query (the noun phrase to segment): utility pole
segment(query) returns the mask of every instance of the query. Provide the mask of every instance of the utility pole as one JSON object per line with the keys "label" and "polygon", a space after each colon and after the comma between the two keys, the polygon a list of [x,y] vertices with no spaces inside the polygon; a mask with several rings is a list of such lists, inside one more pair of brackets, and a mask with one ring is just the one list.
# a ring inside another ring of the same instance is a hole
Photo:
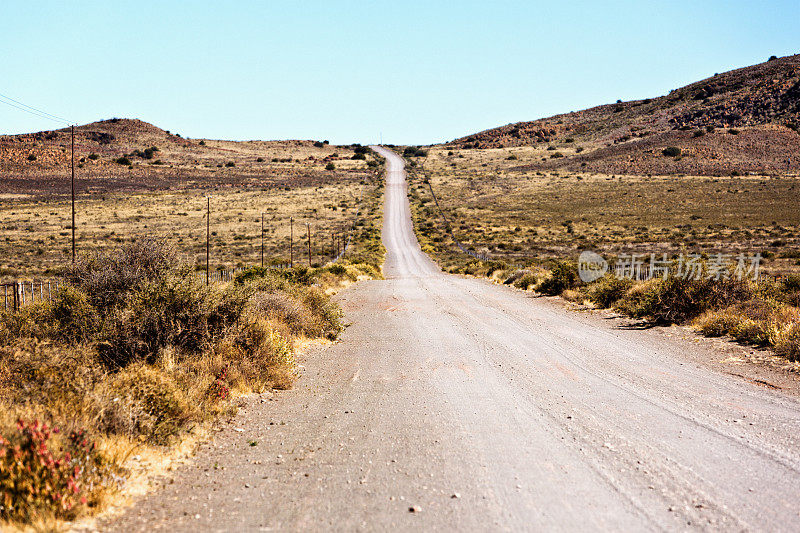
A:
{"label": "utility pole", "polygon": [[290,217],[290,268],[293,268],[293,219],[294,218]]}
{"label": "utility pole", "polygon": [[209,195],[207,198],[207,231],[206,254],[206,284],[209,285],[210,283],[210,200],[211,196]]}
{"label": "utility pole", "polygon": [[308,262],[310,268],[312,263],[311,244],[310,223],[306,223],[307,227],[307,233],[308,255]]}
{"label": "utility pole", "polygon": [[74,125],[71,125],[71,206],[72,222],[71,226],[72,240],[72,263],[74,264],[76,260],[76,224],[75,201],[75,154]]}
{"label": "utility pole", "polygon": [[261,267],[264,268],[264,214],[265,213],[261,212]]}

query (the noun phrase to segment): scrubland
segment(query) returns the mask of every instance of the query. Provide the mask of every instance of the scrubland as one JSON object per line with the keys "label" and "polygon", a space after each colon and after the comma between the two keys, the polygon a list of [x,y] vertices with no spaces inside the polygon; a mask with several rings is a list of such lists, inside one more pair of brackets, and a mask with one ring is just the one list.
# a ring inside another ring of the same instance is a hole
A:
{"label": "scrubland", "polygon": [[[381,240],[382,160],[369,155],[339,164],[333,169],[307,169],[295,159],[271,163],[273,175],[221,178],[199,183],[176,182],[174,187],[144,187],[140,182],[126,191],[116,186],[97,194],[80,193],[78,201],[78,258],[74,265],[69,262],[69,201],[55,189],[29,195],[7,194],[0,201],[2,276],[14,280],[54,275],[65,281],[51,300],[25,305],[17,312],[0,309],[0,527],[59,528],[66,521],[91,516],[113,504],[144,476],[141,457],[167,458],[201,440],[215,419],[235,413],[241,394],[290,388],[299,375],[298,354],[310,342],[335,340],[343,327],[340,309],[330,297],[336,290],[359,279],[380,278],[384,252]],[[240,267],[232,282],[207,284],[197,270],[204,268],[207,195],[211,195],[211,269]],[[264,216],[265,268],[260,267],[261,212]],[[339,251],[348,241],[347,253],[333,264],[335,232]],[[335,150],[339,148],[301,143],[302,150]],[[306,222],[312,230],[312,257],[309,266]],[[289,221],[294,218],[294,253],[290,254]],[[271,268],[293,256],[295,268]],[[207,141],[203,145],[223,149],[226,143]]]}
{"label": "scrubland", "polygon": [[[739,342],[768,347],[789,361],[800,361],[800,213],[797,209],[798,178],[793,176],[628,176],[519,169],[520,162],[536,159],[548,152],[546,147],[524,147],[482,150],[438,146],[424,149],[421,156],[408,154],[410,195],[415,228],[423,248],[448,272],[490,277],[497,282],[602,308],[612,308],[623,314],[655,324],[691,324],[706,336],[728,335]],[[662,278],[647,280],[619,279],[612,273],[587,285],[578,278],[577,257],[584,249],[600,253],[611,265],[624,254],[639,254],[648,263],[651,254],[673,261],[673,272],[681,255],[698,254],[704,270],[699,279]],[[730,264],[722,279],[706,279],[717,253],[729,258],[761,256],[759,279],[737,279]],[[478,260],[456,247],[455,240],[486,260]],[[441,213],[434,202],[432,192],[438,198]]]}

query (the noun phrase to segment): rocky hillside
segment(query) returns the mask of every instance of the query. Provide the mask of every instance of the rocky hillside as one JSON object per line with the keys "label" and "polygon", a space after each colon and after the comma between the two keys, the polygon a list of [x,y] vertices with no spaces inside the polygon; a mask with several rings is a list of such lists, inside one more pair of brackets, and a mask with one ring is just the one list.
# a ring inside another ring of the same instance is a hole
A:
{"label": "rocky hillside", "polygon": [[511,124],[458,139],[446,144],[453,147],[468,149],[504,148],[539,144],[551,147],[554,154],[526,167],[533,168],[559,168],[607,173],[648,174],[665,174],[678,173],[708,175],[755,172],[759,173],[800,172],[800,55],[769,59],[764,63],[720,74],[672,91],[667,96],[611,104],[534,121]]}

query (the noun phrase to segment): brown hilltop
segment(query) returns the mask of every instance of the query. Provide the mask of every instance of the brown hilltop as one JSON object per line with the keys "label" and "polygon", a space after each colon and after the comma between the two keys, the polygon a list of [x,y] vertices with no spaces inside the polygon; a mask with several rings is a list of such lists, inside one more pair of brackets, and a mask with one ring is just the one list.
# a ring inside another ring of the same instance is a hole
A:
{"label": "brown hilltop", "polygon": [[[357,172],[366,167],[366,161],[351,160],[352,146],[336,146],[310,140],[262,141],[233,141],[202,139],[187,139],[141,120],[113,118],[75,127],[75,149],[79,190],[158,189],[181,187],[206,187],[238,184],[283,186],[334,179],[336,174],[324,169],[329,161],[336,160],[336,172]],[[0,135],[0,192],[30,193],[67,192],[69,185],[71,144],[70,128],[13,135]]]}
{"label": "brown hilltop", "polygon": [[[538,120],[507,125],[457,139],[446,144],[453,147],[486,149],[536,145],[552,146],[562,157],[551,157],[523,168],[563,169],[626,174],[665,174],[676,173],[714,175],[730,173],[800,171],[800,55],[793,55],[716,75],[673,91],[662,97],[606,105]],[[662,150],[674,146],[682,151],[681,157],[665,157]]]}

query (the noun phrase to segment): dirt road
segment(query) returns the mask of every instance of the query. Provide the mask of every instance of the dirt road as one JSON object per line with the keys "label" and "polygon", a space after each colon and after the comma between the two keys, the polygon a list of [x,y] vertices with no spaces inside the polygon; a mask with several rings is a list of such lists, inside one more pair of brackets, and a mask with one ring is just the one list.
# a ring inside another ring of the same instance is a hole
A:
{"label": "dirt road", "polygon": [[562,304],[482,281],[445,275],[421,252],[412,231],[400,158],[381,149],[388,160],[384,241],[387,248],[386,281],[364,282],[343,292],[341,301],[351,325],[336,345],[310,353],[304,360],[304,376],[293,391],[252,398],[238,416],[162,487],[104,528],[121,531],[165,529],[173,531],[362,530],[585,530],[589,529],[648,530],[720,529],[786,531],[800,529],[800,404],[793,396],[717,369],[723,356],[673,328],[643,331],[621,328],[616,321],[566,310]]}

